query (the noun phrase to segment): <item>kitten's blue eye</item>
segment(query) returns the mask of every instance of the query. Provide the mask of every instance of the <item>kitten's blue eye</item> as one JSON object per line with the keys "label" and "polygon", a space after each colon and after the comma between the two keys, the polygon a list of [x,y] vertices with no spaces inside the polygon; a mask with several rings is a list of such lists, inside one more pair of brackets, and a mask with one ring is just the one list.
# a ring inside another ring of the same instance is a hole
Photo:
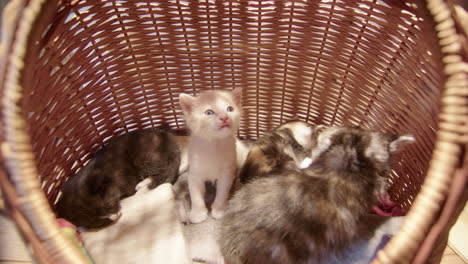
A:
{"label": "kitten's blue eye", "polygon": [[231,106],[228,106],[227,109],[228,112],[233,112],[234,110],[235,109]]}
{"label": "kitten's blue eye", "polygon": [[206,110],[205,113],[207,115],[213,115],[214,113],[214,111],[212,110]]}

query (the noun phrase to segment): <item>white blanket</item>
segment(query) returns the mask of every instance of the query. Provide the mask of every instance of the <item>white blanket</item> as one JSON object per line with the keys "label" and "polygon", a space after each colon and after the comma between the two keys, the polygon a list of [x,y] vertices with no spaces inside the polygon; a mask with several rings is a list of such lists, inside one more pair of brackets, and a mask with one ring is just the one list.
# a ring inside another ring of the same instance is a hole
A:
{"label": "white blanket", "polygon": [[340,256],[331,256],[321,264],[366,264],[370,263],[375,256],[377,251],[383,248],[393,235],[395,235],[404,220],[404,217],[385,217],[374,215],[369,215],[369,219],[366,222],[366,227],[359,231],[363,239],[357,241]]}
{"label": "white blanket", "polygon": [[[174,187],[169,184],[164,184],[151,191],[145,189],[138,191],[136,195],[122,200],[122,216],[114,225],[95,232],[86,232],[82,233],[85,245],[96,264],[128,264],[153,263],[176,264],[193,263],[220,264],[224,263],[219,247],[217,243],[218,239],[220,220],[210,219],[198,224],[182,224],[185,212],[190,206],[189,197],[186,182],[186,175],[181,175],[180,180]],[[368,227],[361,231],[366,239],[357,242],[341,256],[332,256],[324,263],[331,264],[342,264],[346,263],[361,264],[368,264],[375,253],[376,249],[382,246],[382,242],[386,242],[386,236],[395,234],[404,217],[388,217],[370,216]],[[178,214],[182,212],[182,217]]]}
{"label": "white blanket", "polygon": [[150,191],[145,189],[141,190],[134,195],[121,201],[121,210],[122,216],[116,223],[106,228],[93,232],[86,232],[82,233],[85,246],[94,260],[98,264],[141,264],[152,263],[179,264],[190,263],[187,252],[181,224],[176,206],[174,192],[171,184],[163,184]]}
{"label": "white blanket", "polygon": [[[181,218],[181,221],[185,223],[183,227],[184,236],[186,240],[186,244],[188,253],[193,262],[194,263],[217,264],[222,264],[224,261],[218,245],[219,229],[219,225],[221,224],[221,220],[213,219],[211,216],[203,222],[196,224],[192,224],[188,223],[188,212],[190,208],[190,197],[187,182],[188,173],[184,173],[179,176],[178,182],[174,186],[174,188]],[[215,193],[214,189],[209,188],[205,197],[205,201],[207,205],[211,204],[214,198]]]}

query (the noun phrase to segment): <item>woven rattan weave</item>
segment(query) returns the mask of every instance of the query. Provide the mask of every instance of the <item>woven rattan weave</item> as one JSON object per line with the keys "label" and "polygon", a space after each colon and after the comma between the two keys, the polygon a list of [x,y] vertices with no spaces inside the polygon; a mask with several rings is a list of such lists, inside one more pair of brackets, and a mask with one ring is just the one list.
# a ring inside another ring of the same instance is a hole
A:
{"label": "woven rattan weave", "polygon": [[[378,255],[377,263],[409,263],[417,254],[427,235],[438,220],[456,174],[466,183],[465,147],[468,140],[468,74],[466,38],[462,20],[455,11],[452,3],[438,0],[419,1],[380,0],[366,1],[327,0],[315,1],[225,1],[205,0],[193,1],[171,0],[152,1],[144,0],[13,0],[4,13],[0,66],[1,126],[0,132],[2,164],[0,172],[0,185],[11,215],[27,240],[31,243],[36,259],[44,263],[77,263],[86,261],[60,234],[54,221],[53,206],[64,182],[85,164],[92,153],[111,138],[135,129],[165,125],[178,130],[186,129],[177,99],[180,92],[196,93],[202,90],[243,88],[244,114],[239,134],[242,138],[255,138],[294,116],[313,124],[336,125],[353,125],[393,133],[412,133],[418,141],[399,156],[389,179],[391,198],[410,211],[402,230]],[[458,204],[463,189],[453,199]]]}

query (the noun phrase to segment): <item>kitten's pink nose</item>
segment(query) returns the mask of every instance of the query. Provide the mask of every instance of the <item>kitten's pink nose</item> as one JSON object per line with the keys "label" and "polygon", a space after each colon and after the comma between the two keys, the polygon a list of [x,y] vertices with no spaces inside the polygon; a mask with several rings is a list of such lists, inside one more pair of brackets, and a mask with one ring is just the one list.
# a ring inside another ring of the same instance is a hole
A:
{"label": "kitten's pink nose", "polygon": [[222,122],[224,122],[228,121],[229,117],[226,115],[222,116],[219,117]]}

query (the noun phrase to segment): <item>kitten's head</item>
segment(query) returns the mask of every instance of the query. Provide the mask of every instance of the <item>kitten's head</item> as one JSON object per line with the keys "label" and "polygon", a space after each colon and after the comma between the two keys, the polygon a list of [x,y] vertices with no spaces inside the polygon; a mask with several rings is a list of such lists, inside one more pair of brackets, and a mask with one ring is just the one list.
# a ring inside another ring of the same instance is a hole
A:
{"label": "kitten's head", "polygon": [[65,183],[64,189],[56,206],[58,217],[64,218],[74,223],[75,225],[88,228],[101,227],[100,220],[110,215],[120,212],[120,192],[115,184],[112,184],[112,178],[107,175],[103,174],[102,170],[94,168],[95,160],[91,160],[90,163],[81,170],[71,179]]}
{"label": "kitten's head", "polygon": [[312,155],[315,155],[312,162],[312,167],[326,168],[341,172],[337,175],[344,175],[354,182],[359,182],[368,184],[375,183],[372,191],[375,198],[381,197],[386,192],[386,182],[385,178],[390,167],[390,162],[392,155],[400,151],[406,145],[414,142],[415,138],[411,135],[399,135],[389,134],[356,128],[322,127],[314,131],[315,145],[312,150]]}
{"label": "kitten's head", "polygon": [[358,128],[332,127],[319,127],[315,132],[313,136],[314,145],[312,153],[315,157],[314,161],[319,159],[323,161],[330,167],[352,171],[357,171],[364,168],[372,168],[379,171],[387,168],[393,154],[398,153],[406,145],[415,141],[415,138],[411,135],[399,135],[389,134]]}
{"label": "kitten's head", "polygon": [[89,206],[92,204],[91,208],[96,216],[102,217],[119,212],[120,208],[120,203],[121,193],[119,189],[113,181],[112,176],[105,174],[100,170],[93,170],[88,176],[86,183],[86,187],[83,193],[84,197],[82,198],[85,202],[84,206]]}
{"label": "kitten's head", "polygon": [[307,123],[302,121],[294,120],[295,121],[291,121],[287,122],[279,127],[278,126],[278,130],[285,129],[285,128],[290,130],[292,135],[297,142],[298,143],[305,149],[310,149],[312,145],[312,139],[313,127]]}
{"label": "kitten's head", "polygon": [[198,136],[209,138],[223,138],[234,135],[238,128],[242,111],[241,106],[242,88],[237,88],[231,91],[223,91],[219,90],[203,92],[194,97],[187,94],[180,94],[179,99],[188,127],[191,131],[192,134],[196,134]]}

